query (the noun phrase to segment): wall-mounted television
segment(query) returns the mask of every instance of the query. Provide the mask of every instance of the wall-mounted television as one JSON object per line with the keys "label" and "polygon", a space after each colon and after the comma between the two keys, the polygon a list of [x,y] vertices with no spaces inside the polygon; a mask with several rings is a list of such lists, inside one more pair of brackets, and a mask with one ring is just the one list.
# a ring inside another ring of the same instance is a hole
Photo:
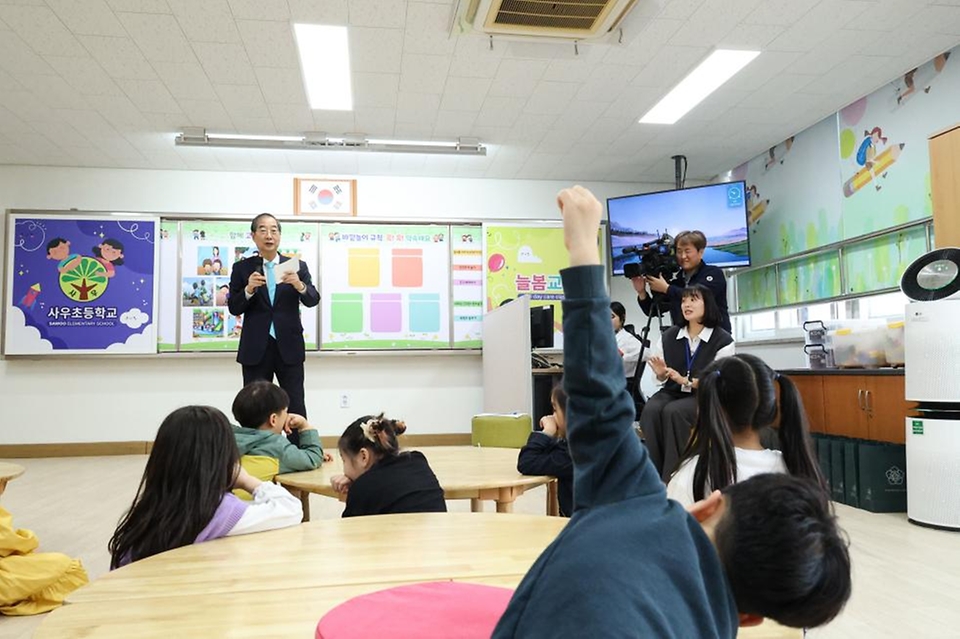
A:
{"label": "wall-mounted television", "polygon": [[675,237],[680,231],[699,230],[707,236],[707,247],[703,257],[706,263],[723,268],[750,266],[748,223],[744,181],[737,181],[676,190],[646,193],[607,199],[610,234],[610,259],[613,275],[622,275],[625,263],[641,261],[637,248],[660,237],[665,233]]}

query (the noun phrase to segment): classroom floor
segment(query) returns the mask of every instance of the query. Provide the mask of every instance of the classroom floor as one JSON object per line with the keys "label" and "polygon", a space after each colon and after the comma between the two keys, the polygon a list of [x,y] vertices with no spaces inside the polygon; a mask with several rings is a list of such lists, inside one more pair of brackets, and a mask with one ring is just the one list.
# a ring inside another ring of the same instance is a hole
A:
{"label": "classroom floor", "polygon": [[[815,639],[874,639],[884,637],[960,638],[960,534],[924,529],[907,523],[905,514],[876,514],[837,505],[837,513],[850,538],[854,567],[854,596],[841,617],[828,626],[807,635]],[[145,464],[146,456],[122,456],[114,457],[10,460],[27,467],[24,476],[10,482],[0,502],[14,517],[15,526],[34,530],[41,542],[41,550],[62,552],[81,558],[92,580],[107,571],[109,560],[105,545],[133,496]],[[42,621],[43,616],[22,618],[0,617],[0,639],[27,639]],[[543,514],[546,503],[543,487],[524,494],[514,506],[517,513]],[[311,508],[313,519],[338,518],[343,506],[331,499],[312,495]],[[469,501],[450,501],[451,511],[469,511]]]}

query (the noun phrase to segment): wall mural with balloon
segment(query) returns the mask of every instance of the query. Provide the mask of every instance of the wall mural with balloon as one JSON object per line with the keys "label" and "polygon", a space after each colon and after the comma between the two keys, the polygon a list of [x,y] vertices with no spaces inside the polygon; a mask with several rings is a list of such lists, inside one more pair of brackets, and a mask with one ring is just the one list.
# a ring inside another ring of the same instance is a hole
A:
{"label": "wall mural with balloon", "polygon": [[[763,154],[732,170],[724,179],[746,181],[748,192],[750,247],[753,265],[761,265],[830,244],[932,216],[928,136],[957,123],[960,100],[960,51],[954,50],[940,55]],[[924,231],[917,229],[854,245],[844,256],[845,290],[840,290],[838,259],[800,259],[779,265],[780,305],[789,305],[846,294],[871,292],[896,286],[906,265],[925,251]],[[767,285],[777,278],[765,269],[744,273],[738,287],[738,311],[770,308],[772,297]]]}

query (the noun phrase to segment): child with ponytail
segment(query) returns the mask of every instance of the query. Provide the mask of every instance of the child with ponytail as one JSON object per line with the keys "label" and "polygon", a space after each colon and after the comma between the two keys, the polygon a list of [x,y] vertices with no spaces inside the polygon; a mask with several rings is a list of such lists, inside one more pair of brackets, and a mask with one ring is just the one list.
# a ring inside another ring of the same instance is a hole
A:
{"label": "child with ponytail", "polygon": [[[790,379],[777,373],[758,357],[747,354],[739,354],[715,362],[701,374],[698,396],[698,417],[681,466],[668,483],[668,496],[686,505],[704,498],[713,490],[720,489],[762,473],[785,473],[810,480],[824,490],[825,483],[813,453],[808,424],[799,393]],[[778,412],[780,416],[779,436],[782,450],[766,450],[761,443],[761,430],[775,422]],[[780,393],[779,407],[777,399],[777,386]]]}
{"label": "child with ponytail", "polygon": [[342,517],[419,512],[446,512],[443,490],[423,454],[418,451],[401,452],[397,438],[407,430],[404,422],[385,418],[382,413],[376,416],[368,415],[355,420],[344,432],[338,442],[338,449],[343,462],[344,474],[331,477],[331,484],[338,492],[346,494],[346,506]]}

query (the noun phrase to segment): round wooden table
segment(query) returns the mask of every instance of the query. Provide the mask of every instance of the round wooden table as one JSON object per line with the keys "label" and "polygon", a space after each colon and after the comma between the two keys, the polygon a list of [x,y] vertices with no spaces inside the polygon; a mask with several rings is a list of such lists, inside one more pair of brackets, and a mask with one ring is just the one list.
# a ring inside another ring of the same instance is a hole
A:
{"label": "round wooden table", "polygon": [[132,564],[107,574],[69,596],[66,605],[50,614],[33,637],[40,639],[55,637],[311,636],[320,618],[332,608],[353,597],[407,583],[451,580],[514,587],[537,558],[569,521],[563,518],[515,514],[508,517],[492,513],[419,513],[317,521],[277,531],[222,539],[176,549]]}
{"label": "round wooden table", "polygon": [[7,482],[20,476],[25,472],[25,468],[17,464],[0,461],[0,495],[2,495],[6,488]]}
{"label": "round wooden table", "polygon": [[[464,446],[437,446],[418,449],[425,455],[443,490],[445,499],[471,499],[471,511],[478,512],[482,510],[481,500],[492,500],[496,502],[496,511],[502,513],[512,512],[513,503],[526,489],[549,483],[551,490],[548,496],[548,514],[557,514],[551,505],[556,503],[554,478],[549,476],[528,476],[520,474],[517,470],[518,449],[506,448],[488,448]],[[275,482],[300,494],[304,509],[305,520],[309,520],[309,493],[336,498],[345,497],[334,491],[330,483],[330,477],[343,473],[341,461],[336,457],[336,461],[326,463],[316,470],[278,475]]]}

